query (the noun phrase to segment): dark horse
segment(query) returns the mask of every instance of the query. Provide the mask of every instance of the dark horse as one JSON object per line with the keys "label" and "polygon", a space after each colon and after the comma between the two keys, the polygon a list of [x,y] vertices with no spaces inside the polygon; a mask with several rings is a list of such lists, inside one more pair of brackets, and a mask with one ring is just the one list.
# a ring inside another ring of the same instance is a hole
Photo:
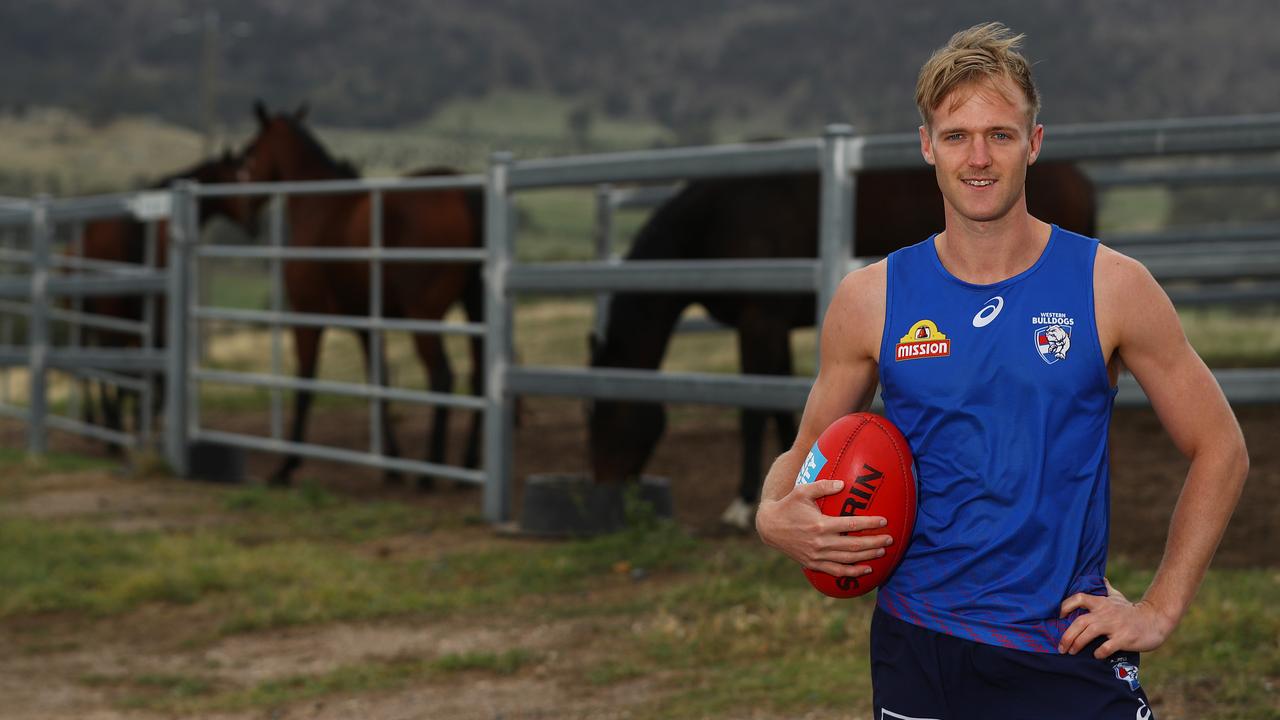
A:
{"label": "dark horse", "polygon": [[[130,218],[114,218],[87,222],[83,229],[79,254],[86,259],[110,261],[144,267],[148,261],[146,223]],[[228,150],[224,154],[163,177],[147,187],[153,190],[167,189],[175,180],[189,179],[204,183],[234,182],[241,161]],[[133,295],[88,296],[82,299],[81,308],[85,313],[133,321],[144,320],[145,296]],[[136,392],[100,382],[98,404],[104,426],[114,430],[122,430],[124,407],[131,400],[136,401]],[[142,338],[138,335],[89,326],[84,332],[84,344],[91,346],[114,348],[139,347]],[[200,226],[218,216],[231,218],[235,209],[228,198],[201,198],[198,205]],[[154,267],[167,267],[168,243],[168,222],[160,219],[154,224]],[[165,303],[159,302],[152,317],[152,340],[155,347],[165,346]],[[86,420],[93,423],[96,418],[91,393],[85,393],[91,398],[85,407]],[[158,409],[162,401],[163,390],[152,400]]]}
{"label": "dark horse", "polygon": [[[386,248],[477,247],[482,241],[480,194],[461,190],[389,191],[383,194],[383,240]],[[246,151],[240,179],[256,182],[343,179],[356,178],[354,167],[333,159],[303,124],[305,109],[271,116],[260,102],[255,107],[259,129]],[[470,320],[480,322],[483,314],[478,265],[462,263],[385,263],[383,267],[383,317],[440,320],[450,306],[461,299]],[[367,317],[370,311],[369,262],[288,261],[284,265],[285,291],[292,311]],[[295,195],[288,197],[289,245],[306,247],[370,247],[371,200],[367,192],[329,195]],[[452,393],[454,376],[439,335],[420,333],[414,335],[415,349],[426,371],[430,389],[438,393]],[[292,330],[299,378],[313,379],[316,375],[323,327],[294,326]],[[428,442],[427,459],[438,464],[444,461],[448,427],[448,408],[437,405]],[[313,393],[301,390],[295,392],[291,440],[302,443]],[[382,403],[383,454],[398,458],[399,451],[386,403]],[[291,453],[270,478],[273,484],[287,484],[302,459]],[[463,462],[470,467],[478,465],[479,415],[473,423]],[[473,394],[483,394],[479,338],[472,338]],[[259,197],[243,204],[241,218],[251,229],[265,198]],[[369,332],[357,331],[371,377]],[[420,170],[418,176],[452,174],[449,169]],[[386,477],[395,480],[399,474],[390,471]]]}
{"label": "dark horse", "polygon": [[[819,180],[813,173],[694,181],[656,210],[637,235],[627,259],[793,258],[817,256]],[[615,293],[608,309],[603,337],[592,337],[591,366],[657,369],[681,314],[692,303],[702,304],[713,319],[737,330],[741,371],[750,374],[791,375],[792,367],[789,334],[793,328],[812,326],[816,317],[814,295],[744,294],[655,294]],[[880,256],[923,239],[944,228],[943,202],[931,168],[916,170],[862,172],[857,177],[855,243],[857,256]],[[589,412],[590,458],[597,482],[619,482],[640,474],[665,427],[664,408],[656,403],[598,401]],[[1028,210],[1039,218],[1088,235],[1094,234],[1095,204],[1092,185],[1081,171],[1067,163],[1040,163],[1030,167],[1027,179]],[[793,413],[744,410],[741,414],[741,481],[739,495],[722,518],[727,523],[747,528],[761,483],[763,442],[766,419],[774,417],[780,448],[792,444],[797,428]]]}

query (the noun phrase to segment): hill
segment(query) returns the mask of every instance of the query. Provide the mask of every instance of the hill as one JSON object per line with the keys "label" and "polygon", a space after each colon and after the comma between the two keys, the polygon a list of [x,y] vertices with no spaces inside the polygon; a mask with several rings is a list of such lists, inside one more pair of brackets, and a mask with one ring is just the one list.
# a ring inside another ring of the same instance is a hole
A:
{"label": "hill", "polygon": [[1054,122],[1280,111],[1280,56],[1266,28],[1280,26],[1280,7],[1268,0],[1241,0],[1230,3],[1103,1],[1026,3],[1003,0],[981,3],[839,3],[820,0],[653,0],[643,2],[560,0],[448,0],[351,3],[340,0],[231,0],[214,5],[200,0],[11,0],[0,6],[0,106],[61,105],[100,123],[122,114],[157,114],[171,122],[197,127],[203,115],[200,92],[203,29],[214,29],[207,8],[216,7],[217,122],[237,122],[255,96],[290,105],[306,98],[325,122],[342,126],[394,127],[424,120],[457,101],[503,90],[552,96],[574,102],[580,127],[602,117],[651,120],[690,142],[705,139],[728,127],[750,125],[777,132],[811,133],[830,120],[851,121],[871,132],[910,127],[915,121],[911,93],[916,68],[951,32],[979,21],[998,18],[1030,37],[1028,47],[1046,96],[1045,119]]}

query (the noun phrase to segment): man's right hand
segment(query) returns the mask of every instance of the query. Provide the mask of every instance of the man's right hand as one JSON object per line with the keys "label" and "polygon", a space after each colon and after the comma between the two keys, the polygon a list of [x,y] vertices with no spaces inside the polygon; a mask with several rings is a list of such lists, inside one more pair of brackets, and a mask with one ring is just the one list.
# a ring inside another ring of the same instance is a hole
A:
{"label": "man's right hand", "polygon": [[844,576],[855,577],[870,573],[871,567],[858,564],[884,555],[884,548],[893,543],[890,535],[854,535],[850,533],[881,528],[887,525],[886,518],[875,516],[832,517],[823,514],[816,504],[819,498],[839,492],[844,484],[836,479],[796,485],[788,494],[775,501],[763,500],[756,516],[756,530],[765,543],[776,548],[806,568],[839,577]]}

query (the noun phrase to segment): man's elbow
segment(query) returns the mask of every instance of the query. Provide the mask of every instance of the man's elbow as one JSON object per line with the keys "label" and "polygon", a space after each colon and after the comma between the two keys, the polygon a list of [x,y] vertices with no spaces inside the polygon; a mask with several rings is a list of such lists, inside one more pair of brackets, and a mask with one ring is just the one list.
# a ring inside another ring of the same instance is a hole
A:
{"label": "man's elbow", "polygon": [[1242,487],[1248,475],[1250,467],[1250,460],[1246,444],[1241,436],[1237,442],[1233,443],[1231,466],[1233,471],[1232,476],[1236,481],[1237,485]]}
{"label": "man's elbow", "polygon": [[1228,496],[1232,496],[1234,501],[1238,499],[1242,492],[1250,467],[1250,460],[1247,448],[1243,438],[1239,433],[1235,437],[1224,440],[1218,446],[1219,453],[1214,463],[1219,470],[1217,474],[1221,485],[1221,492]]}

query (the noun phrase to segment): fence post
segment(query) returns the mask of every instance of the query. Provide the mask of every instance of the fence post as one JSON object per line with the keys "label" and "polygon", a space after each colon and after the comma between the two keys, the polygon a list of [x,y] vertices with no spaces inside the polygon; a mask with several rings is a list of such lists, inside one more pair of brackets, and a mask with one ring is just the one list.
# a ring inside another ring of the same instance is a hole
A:
{"label": "fence post", "polygon": [[512,355],[512,310],[506,291],[507,276],[513,259],[513,233],[509,177],[513,156],[508,152],[499,152],[492,155],[486,178],[485,201],[485,242],[487,257],[484,270],[486,339],[485,354],[486,393],[484,466],[486,474],[483,506],[486,519],[492,523],[507,522],[511,513],[511,497],[514,411],[513,402],[507,391],[507,371]]}
{"label": "fence post", "polygon": [[[381,191],[375,189],[370,192],[370,249],[372,254],[369,259],[369,315],[380,323],[384,316],[383,301],[384,268],[381,258],[374,257],[384,248],[384,197]],[[380,329],[370,329],[368,337],[369,360],[368,364],[369,384],[380,391],[389,380],[384,376],[384,331]],[[384,436],[389,430],[382,425],[384,401],[381,397],[371,397],[369,406],[370,454],[384,456]]]}
{"label": "fence post", "polygon": [[168,226],[168,287],[166,307],[167,365],[166,375],[165,446],[167,460],[173,472],[180,477],[188,476],[188,436],[187,432],[188,392],[187,286],[188,256],[192,186],[189,181],[177,181],[171,187],[171,217]]}
{"label": "fence post", "polygon": [[[270,245],[273,250],[279,250],[287,245],[286,232],[286,196],[280,193],[272,194],[269,204],[269,229]],[[283,269],[284,263],[280,257],[274,255],[270,261],[271,286],[270,295],[270,308],[272,312],[278,314],[285,311]],[[271,437],[276,440],[284,439],[283,395],[279,387],[271,387],[270,392],[270,427]],[[270,326],[271,338],[271,373],[273,377],[283,377],[283,347],[282,326],[278,320],[273,320]]]}
{"label": "fence post", "polygon": [[861,140],[855,140],[853,127],[846,124],[834,124],[826,127],[823,138],[822,152],[820,160],[821,184],[819,252],[816,313],[816,327],[821,338],[821,329],[825,314],[839,284],[845,275],[854,244],[855,179],[851,169],[856,155],[860,155]]}
{"label": "fence post", "polygon": [[49,344],[49,301],[48,288],[51,239],[49,210],[50,200],[48,195],[39,195],[32,206],[31,225],[32,274],[31,279],[30,314],[28,328],[29,356],[29,386],[28,453],[34,457],[43,457],[47,448],[47,379]]}

